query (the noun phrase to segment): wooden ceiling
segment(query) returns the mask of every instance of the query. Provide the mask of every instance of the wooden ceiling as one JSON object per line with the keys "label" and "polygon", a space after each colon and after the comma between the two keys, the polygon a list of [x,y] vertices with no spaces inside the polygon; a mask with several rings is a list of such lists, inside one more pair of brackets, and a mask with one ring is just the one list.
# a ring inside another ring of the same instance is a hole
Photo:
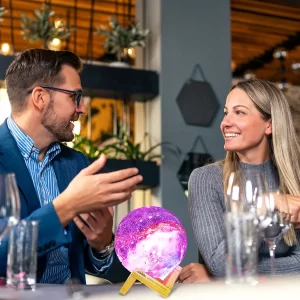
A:
{"label": "wooden ceiling", "polygon": [[[300,63],[300,5],[299,1],[278,1],[274,0],[270,1],[250,0],[231,0],[231,23],[232,45],[232,68],[234,77],[242,77],[246,74],[254,74],[259,78],[275,81],[285,80],[289,83],[300,85],[300,69],[295,71],[291,66],[295,63]],[[281,64],[280,59],[273,59],[273,52],[281,48],[287,49],[287,56]]]}
{"label": "wooden ceiling", "polygon": [[100,25],[107,25],[110,17],[117,16],[118,22],[122,24],[128,24],[135,20],[135,0],[71,0],[67,1],[55,0],[50,1],[38,0],[0,0],[0,6],[4,6],[8,10],[0,24],[0,43],[7,42],[14,43],[15,53],[28,48],[41,47],[42,43],[38,42],[31,43],[27,40],[24,40],[21,34],[20,19],[21,12],[32,18],[34,9],[40,9],[45,2],[49,4],[55,13],[55,19],[62,20],[71,27],[76,27],[77,29],[71,36],[67,42],[64,42],[63,48],[76,52],[82,59],[97,59],[104,54],[104,50],[103,46],[104,38],[94,34],[96,27]]}
{"label": "wooden ceiling", "polygon": [[[298,0],[231,0],[231,21],[233,77],[242,77],[247,73],[253,73],[256,77],[276,81],[283,79],[294,84],[300,85],[300,70],[292,70],[292,64],[300,62],[300,5]],[[70,26],[75,26],[77,29],[63,45],[64,49],[68,49],[75,52],[84,59],[98,59],[104,55],[103,43],[105,38],[94,34],[94,28],[100,25],[107,25],[109,17],[117,16],[119,23],[126,24],[135,20],[135,0],[71,0],[67,1],[55,0],[48,0],[52,10],[56,12],[56,18],[64,21]],[[6,7],[8,11],[0,24],[0,43],[7,42],[14,44],[15,52],[34,47],[41,47],[41,42],[30,43],[28,40],[24,40],[20,32],[20,14],[24,13],[28,16],[32,16],[34,10],[42,7],[44,0],[0,0],[0,6]],[[288,51],[288,55],[284,62],[285,69],[283,73],[280,61],[273,58],[274,50],[284,48]]]}

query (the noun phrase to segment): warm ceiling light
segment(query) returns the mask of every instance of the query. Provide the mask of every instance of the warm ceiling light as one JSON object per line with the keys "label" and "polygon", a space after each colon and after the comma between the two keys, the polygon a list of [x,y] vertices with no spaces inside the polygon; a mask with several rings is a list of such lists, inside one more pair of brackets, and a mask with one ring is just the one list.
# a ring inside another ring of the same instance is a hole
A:
{"label": "warm ceiling light", "polygon": [[3,55],[7,55],[11,54],[11,47],[9,43],[2,43],[1,46],[1,54]]}
{"label": "warm ceiling light", "polygon": [[283,59],[287,57],[287,51],[284,49],[278,49],[274,51],[273,56],[274,58],[279,59]]}
{"label": "warm ceiling light", "polygon": [[300,63],[293,63],[291,67],[292,67],[293,70],[299,70],[300,68]]}
{"label": "warm ceiling light", "polygon": [[253,73],[254,72],[248,71],[246,73],[245,71],[244,78],[244,79],[248,80],[253,79],[257,76]]}
{"label": "warm ceiling light", "polygon": [[282,81],[278,83],[278,88],[283,91],[285,91],[289,88],[289,84],[285,81]]}
{"label": "warm ceiling light", "polygon": [[54,38],[53,40],[48,43],[48,48],[51,50],[60,50],[61,48],[61,40],[57,38]]}

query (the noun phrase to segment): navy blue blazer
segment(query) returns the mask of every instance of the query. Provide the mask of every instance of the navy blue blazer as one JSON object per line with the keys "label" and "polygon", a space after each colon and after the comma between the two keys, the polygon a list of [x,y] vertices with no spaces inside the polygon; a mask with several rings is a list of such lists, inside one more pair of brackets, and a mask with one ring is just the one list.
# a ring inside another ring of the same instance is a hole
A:
{"label": "navy blue blazer", "polygon": [[[38,264],[37,277],[38,283],[42,276],[46,266],[46,254],[62,246],[68,247],[71,274],[72,278],[77,278],[81,283],[85,283],[85,272],[97,276],[104,278],[113,282],[124,282],[130,273],[122,266],[114,251],[113,253],[114,257],[112,266],[104,273],[99,273],[93,266],[90,261],[88,253],[88,246],[85,237],[77,227],[73,221],[68,226],[67,235],[58,218],[52,203],[41,207],[29,172],[15,140],[8,129],[5,121],[0,127],[0,173],[15,172],[19,189],[21,205],[21,219],[39,220],[38,250]],[[53,165],[57,180],[60,192],[64,191],[72,179],[84,168],[88,165],[88,160],[83,154],[61,144],[61,152],[53,160]],[[2,242],[0,246],[0,276],[6,277],[7,251],[7,236]]]}

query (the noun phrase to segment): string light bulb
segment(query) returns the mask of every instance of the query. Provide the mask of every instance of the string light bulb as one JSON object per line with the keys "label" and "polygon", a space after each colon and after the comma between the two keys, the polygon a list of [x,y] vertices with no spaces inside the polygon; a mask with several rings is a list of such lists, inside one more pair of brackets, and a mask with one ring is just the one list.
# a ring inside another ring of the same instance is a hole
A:
{"label": "string light bulb", "polygon": [[289,87],[289,86],[288,82],[284,81],[282,81],[277,84],[279,89],[283,91],[286,91]]}
{"label": "string light bulb", "polygon": [[255,73],[249,70],[245,72],[244,75],[244,79],[247,80],[253,79],[257,77],[256,76]]}
{"label": "string light bulb", "polygon": [[1,46],[1,54],[3,55],[7,55],[11,54],[11,47],[9,43],[2,43]]}
{"label": "string light bulb", "polygon": [[276,50],[275,50],[273,54],[273,57],[276,59],[282,60],[286,58],[287,56],[287,52],[284,48],[280,48]]}
{"label": "string light bulb", "polygon": [[131,47],[127,49],[127,53],[130,58],[135,58],[135,49]]}
{"label": "string light bulb", "polygon": [[60,39],[56,38],[55,38],[48,43],[48,48],[51,50],[55,50],[57,51],[61,49],[61,45],[62,43]]}
{"label": "string light bulb", "polygon": [[299,70],[300,68],[300,63],[293,63],[291,67],[292,67],[293,70]]}
{"label": "string light bulb", "polygon": [[56,20],[54,23],[55,28],[58,28],[62,26],[63,24],[64,23],[60,20]]}

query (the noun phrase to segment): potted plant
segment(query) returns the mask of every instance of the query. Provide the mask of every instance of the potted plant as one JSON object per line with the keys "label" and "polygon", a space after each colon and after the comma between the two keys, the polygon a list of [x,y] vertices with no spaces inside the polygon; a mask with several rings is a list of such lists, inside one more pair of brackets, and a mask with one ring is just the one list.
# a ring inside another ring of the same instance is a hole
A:
{"label": "potted plant", "polygon": [[111,18],[108,24],[108,27],[101,25],[96,28],[96,34],[101,35],[105,37],[104,46],[106,53],[116,54],[119,63],[127,60],[128,56],[128,50],[134,47],[145,47],[146,43],[146,39],[149,33],[148,29],[143,30],[138,22],[129,24],[128,26],[123,26],[117,22],[116,18]]}
{"label": "potted plant", "polygon": [[138,143],[134,144],[130,139],[129,134],[125,130],[121,130],[119,135],[111,135],[112,142],[100,148],[107,156],[109,160],[103,171],[107,172],[116,170],[120,168],[123,169],[131,167],[135,167],[139,169],[139,173],[143,176],[143,181],[138,187],[139,189],[143,189],[156,187],[159,183],[159,168],[155,160],[162,158],[162,155],[152,153],[156,148],[162,145],[162,143],[156,144],[146,151],[142,151],[142,143]]}
{"label": "potted plant", "polygon": [[89,159],[92,162],[98,158],[102,153],[106,154],[108,159],[104,167],[98,173],[104,173],[134,167],[138,168],[140,173],[143,177],[143,181],[138,185],[138,189],[144,189],[156,187],[159,183],[159,167],[153,159],[161,158],[161,155],[153,154],[153,150],[162,144],[162,143],[156,145],[145,151],[141,151],[141,143],[133,144],[130,140],[129,133],[128,135],[123,129],[119,135],[110,134],[112,142],[102,147],[96,147],[92,141],[85,137],[78,135],[76,135],[71,147],[74,149],[84,153]]}
{"label": "potted plant", "polygon": [[59,20],[54,20],[55,12],[51,10],[49,5],[44,4],[41,9],[34,10],[34,14],[35,18],[28,18],[25,14],[21,14],[21,33],[25,39],[32,41],[41,40],[42,42],[42,47],[45,48],[49,47],[56,38],[57,43],[70,37],[71,33],[77,29],[73,28],[75,27],[69,28],[65,25],[63,21]]}
{"label": "potted plant", "polygon": [[[159,167],[155,160],[163,157],[161,156],[163,155],[152,153],[158,146],[169,145],[175,146],[173,144],[166,142],[159,143],[153,146],[149,149],[145,151],[140,150],[142,143],[135,144],[131,142],[129,134],[125,130],[121,130],[120,135],[115,135],[111,134],[111,143],[101,147],[96,147],[92,141],[79,135],[76,135],[72,147],[73,148],[86,154],[91,162],[98,158],[102,153],[106,154],[108,159],[106,164],[103,169],[100,170],[100,173],[109,172],[132,167],[136,167],[139,169],[139,173],[143,176],[143,181],[138,185],[138,189],[144,189],[156,187],[159,183]],[[181,154],[179,149],[175,147],[177,153]]]}
{"label": "potted plant", "polygon": [[75,134],[75,138],[72,143],[67,143],[67,145],[74,149],[83,153],[91,160],[94,160],[100,157],[100,156],[103,152],[97,147],[94,144],[91,140],[87,138],[77,134]]}

